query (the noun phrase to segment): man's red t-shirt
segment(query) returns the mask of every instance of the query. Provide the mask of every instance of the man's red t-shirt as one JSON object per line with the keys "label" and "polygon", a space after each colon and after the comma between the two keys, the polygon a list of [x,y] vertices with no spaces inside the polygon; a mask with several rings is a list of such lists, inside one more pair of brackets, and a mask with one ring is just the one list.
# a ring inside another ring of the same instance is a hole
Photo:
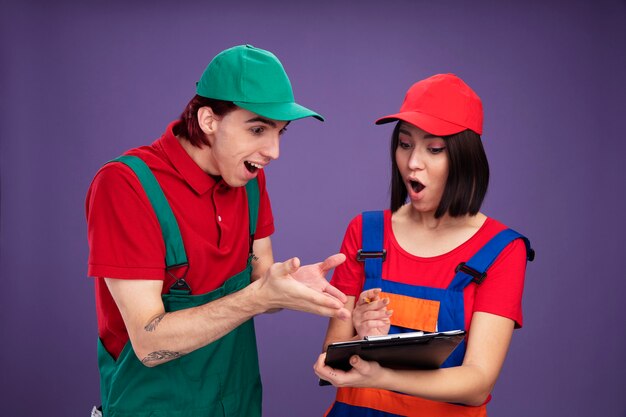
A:
{"label": "man's red t-shirt", "polygon": [[[186,279],[194,294],[202,294],[218,288],[229,278],[245,269],[249,247],[249,226],[247,198],[244,186],[234,188],[207,174],[192,160],[173,134],[177,121],[169,125],[163,136],[151,145],[131,150],[124,154],[140,157],[150,168],[160,185],[171,207],[179,226],[189,263]],[[164,280],[163,293],[175,280],[165,272],[165,248],[160,227],[153,209],[140,183],[130,168],[121,163],[110,163],[101,168],[92,182],[86,198],[86,210],[90,248],[88,274],[96,279],[96,301],[99,335],[106,349],[116,359],[129,338],[120,313],[105,283],[103,278]],[[258,175],[260,202],[255,240],[267,237],[274,232],[273,218],[264,173],[261,169]]]}
{"label": "man's red t-shirt", "polygon": [[[433,257],[419,257],[406,252],[397,242],[391,226],[391,212],[387,209],[384,213],[384,234],[383,243],[388,255],[383,263],[382,275],[383,279],[407,284],[440,288],[447,288],[455,274],[455,267],[461,262],[466,262],[495,235],[507,227],[493,219],[488,218],[480,229],[468,240],[448,253]],[[522,308],[521,304],[526,264],[526,251],[524,243],[518,239],[508,245],[493,263],[484,282],[479,285],[472,283],[464,291],[465,329],[469,330],[473,312],[481,311],[509,318],[515,322],[516,327],[522,327]],[[356,252],[362,248],[362,216],[359,215],[352,220],[348,227],[340,250],[347,256],[346,262],[336,268],[330,283],[348,295],[358,297],[362,290],[364,279],[364,264],[356,260]]]}

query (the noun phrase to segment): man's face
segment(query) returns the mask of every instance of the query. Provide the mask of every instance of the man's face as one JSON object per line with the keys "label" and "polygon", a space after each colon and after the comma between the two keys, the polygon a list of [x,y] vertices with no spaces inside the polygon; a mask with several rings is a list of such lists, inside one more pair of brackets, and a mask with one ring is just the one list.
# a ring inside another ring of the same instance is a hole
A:
{"label": "man's face", "polygon": [[268,119],[241,108],[239,108],[222,117],[214,116],[213,132],[209,137],[211,145],[210,160],[211,174],[221,176],[226,183],[232,187],[243,186],[258,175],[258,171],[266,166],[273,160],[279,158],[279,140],[289,122]]}

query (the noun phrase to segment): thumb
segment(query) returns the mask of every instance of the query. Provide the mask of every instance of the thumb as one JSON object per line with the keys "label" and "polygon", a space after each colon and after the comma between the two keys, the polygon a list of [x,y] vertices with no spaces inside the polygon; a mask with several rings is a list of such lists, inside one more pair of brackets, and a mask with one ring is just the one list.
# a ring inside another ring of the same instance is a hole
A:
{"label": "thumb", "polygon": [[292,274],[296,272],[299,269],[300,265],[300,261],[298,257],[294,257],[284,262],[283,264],[285,268],[285,272],[288,274]]}
{"label": "thumb", "polygon": [[357,371],[362,374],[365,374],[369,368],[369,364],[358,356],[357,355],[353,355],[350,359],[350,363],[353,368]]}

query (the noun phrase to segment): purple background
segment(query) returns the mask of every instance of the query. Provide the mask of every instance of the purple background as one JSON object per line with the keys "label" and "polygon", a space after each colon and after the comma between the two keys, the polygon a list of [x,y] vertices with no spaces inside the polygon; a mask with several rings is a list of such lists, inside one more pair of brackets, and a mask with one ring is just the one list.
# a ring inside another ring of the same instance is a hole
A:
{"label": "purple background", "polygon": [[[282,60],[292,80],[298,101],[326,115],[326,124],[310,119],[293,123],[282,142],[281,159],[266,170],[278,229],[273,238],[276,260],[298,255],[306,262],[316,261],[337,250],[348,222],[359,211],[386,207],[388,199],[388,140],[392,126],[373,126],[374,118],[397,110],[407,88],[417,80],[439,72],[454,72],[466,80],[483,99],[486,113],[484,141],[492,169],[492,182],[483,211],[529,236],[538,255],[528,269],[524,299],[525,327],[516,333],[489,410],[492,416],[626,416],[624,389],[626,334],[622,312],[624,293],[625,172],[622,124],[626,114],[626,5],[624,1],[520,3],[489,1],[472,2],[378,1],[259,2],[53,1],[0,2],[1,182],[0,402],[4,416],[34,416],[43,407],[50,416],[84,416],[99,397],[96,358],[96,324],[92,280],[86,277],[87,251],[84,198],[92,176],[104,162],[131,147],[151,143],[180,112],[194,93],[194,84],[211,57],[224,48],[247,42],[272,51]],[[321,347],[327,320],[299,313],[285,312],[256,319],[264,387],[264,407],[266,416],[319,416],[332,400],[332,388],[319,388],[311,367]]]}

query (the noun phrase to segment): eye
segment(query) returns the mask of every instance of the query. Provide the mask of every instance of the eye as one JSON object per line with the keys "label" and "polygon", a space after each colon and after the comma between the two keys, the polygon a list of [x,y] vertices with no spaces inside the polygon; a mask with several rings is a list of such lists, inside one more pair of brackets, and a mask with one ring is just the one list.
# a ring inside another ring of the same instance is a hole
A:
{"label": "eye", "polygon": [[265,130],[265,128],[261,126],[254,126],[256,127],[251,127],[250,130],[251,131],[253,135],[257,135],[257,136],[262,134]]}
{"label": "eye", "polygon": [[407,142],[405,142],[401,140],[399,140],[398,145],[399,148],[404,149],[409,149],[411,148],[411,144]]}
{"label": "eye", "polygon": [[429,148],[429,151],[433,154],[439,154],[445,151],[446,147],[440,147],[438,148]]}

